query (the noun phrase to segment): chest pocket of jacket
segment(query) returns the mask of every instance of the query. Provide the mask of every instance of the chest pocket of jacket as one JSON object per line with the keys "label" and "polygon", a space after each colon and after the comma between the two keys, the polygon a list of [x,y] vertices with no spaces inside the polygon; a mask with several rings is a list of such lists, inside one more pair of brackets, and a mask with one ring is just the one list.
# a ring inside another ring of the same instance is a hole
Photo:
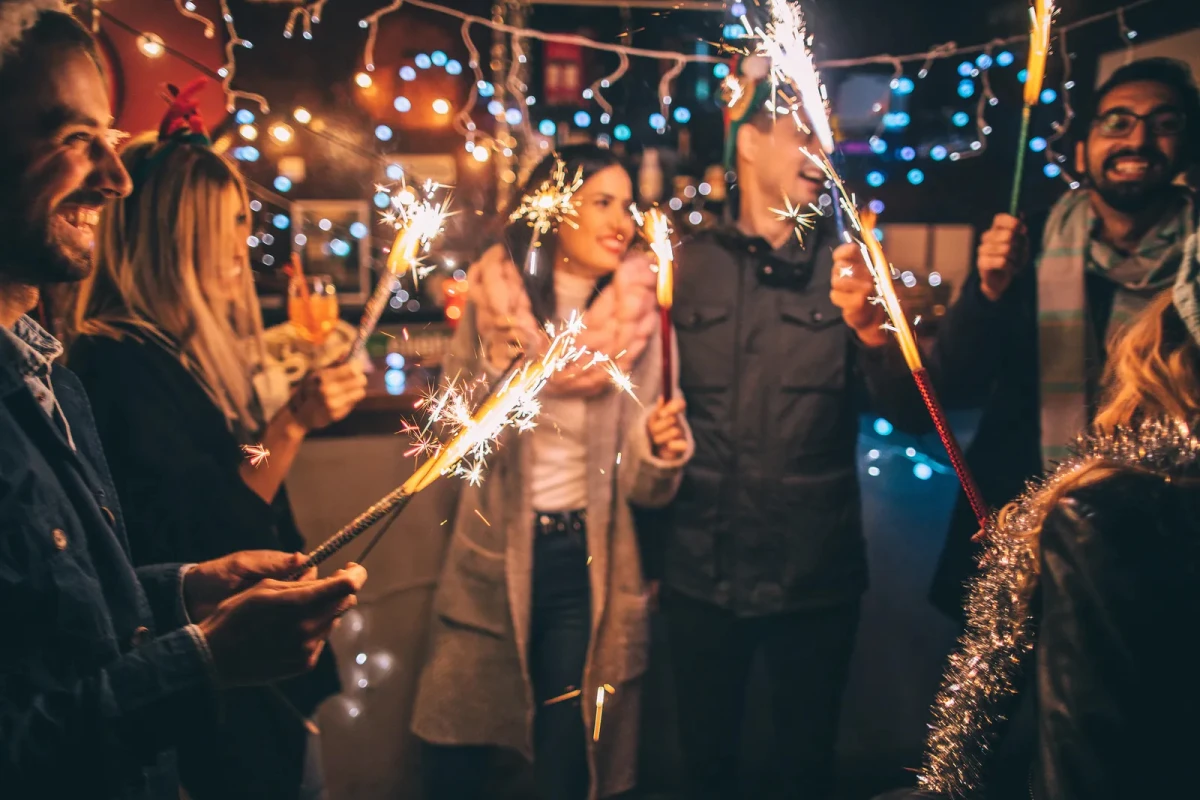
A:
{"label": "chest pocket of jacket", "polygon": [[784,390],[825,391],[840,391],[846,384],[846,360],[849,334],[844,325],[840,309],[834,305],[825,292],[781,298],[779,309],[780,319],[779,359],[780,385]]}
{"label": "chest pocket of jacket", "polygon": [[675,306],[672,316],[676,332],[680,363],[680,386],[685,394],[690,391],[726,389],[731,385],[735,343],[731,310],[728,305],[688,305]]}

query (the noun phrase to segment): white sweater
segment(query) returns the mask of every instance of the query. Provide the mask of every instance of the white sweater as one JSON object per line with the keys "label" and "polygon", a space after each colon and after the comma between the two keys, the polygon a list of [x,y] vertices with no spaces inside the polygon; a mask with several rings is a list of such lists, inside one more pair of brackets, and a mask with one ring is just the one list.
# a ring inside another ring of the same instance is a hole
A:
{"label": "white sweater", "polygon": [[[532,501],[535,510],[549,512],[579,510],[587,508],[587,453],[586,440],[587,410],[585,398],[543,396],[540,401],[542,409],[532,432]],[[582,313],[595,286],[593,280],[558,271],[555,275],[555,289],[557,304],[555,324],[567,319],[573,311]]]}

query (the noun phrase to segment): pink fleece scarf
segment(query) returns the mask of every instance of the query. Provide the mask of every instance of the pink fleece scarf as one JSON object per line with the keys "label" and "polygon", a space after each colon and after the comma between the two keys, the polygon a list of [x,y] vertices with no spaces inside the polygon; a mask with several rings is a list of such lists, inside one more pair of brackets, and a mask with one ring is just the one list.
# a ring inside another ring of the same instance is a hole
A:
{"label": "pink fleece scarf", "polygon": [[[629,372],[642,354],[657,325],[655,289],[656,277],[645,254],[631,252],[617,270],[612,281],[598,296],[583,316],[585,328],[575,345],[610,357],[622,371]],[[536,353],[542,350],[547,339],[533,315],[529,299],[517,268],[499,244],[491,248],[469,269],[470,299],[475,303],[480,337],[485,343],[497,329],[511,328],[515,339],[529,352]],[[573,366],[553,375],[544,391],[549,395],[585,397],[597,395],[613,387],[611,380],[604,369]]]}

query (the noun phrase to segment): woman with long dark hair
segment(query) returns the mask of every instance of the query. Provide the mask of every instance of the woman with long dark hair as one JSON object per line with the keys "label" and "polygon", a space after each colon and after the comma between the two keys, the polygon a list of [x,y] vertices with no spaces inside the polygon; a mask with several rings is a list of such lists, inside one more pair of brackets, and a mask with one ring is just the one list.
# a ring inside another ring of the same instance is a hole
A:
{"label": "woman with long dark hair", "polygon": [[[576,214],[553,235],[541,237],[535,272],[526,269],[532,232],[521,222],[508,226],[504,245],[491,248],[468,272],[469,298],[444,372],[450,380],[496,379],[517,354],[537,355],[548,340],[543,328],[581,312],[586,328],[576,344],[613,358],[631,377],[636,398],[616,388],[605,370],[578,366],[555,375],[541,394],[542,411],[533,431],[506,439],[491,458],[483,484],[463,488],[436,600],[432,651],[421,678],[413,728],[428,744],[424,756],[429,798],[484,797],[489,762],[501,748],[531,759],[542,796],[550,800],[572,800],[613,795],[630,789],[635,781],[640,679],[647,665],[649,590],[643,577],[631,506],[660,507],[671,500],[692,447],[680,400],[662,402],[660,341],[655,308],[655,276],[645,255],[628,252],[633,236],[631,177],[612,153],[583,145],[559,152],[569,179],[582,169],[583,182],[572,198]],[[529,193],[548,180],[557,161],[551,156],[535,169],[524,190]]]}

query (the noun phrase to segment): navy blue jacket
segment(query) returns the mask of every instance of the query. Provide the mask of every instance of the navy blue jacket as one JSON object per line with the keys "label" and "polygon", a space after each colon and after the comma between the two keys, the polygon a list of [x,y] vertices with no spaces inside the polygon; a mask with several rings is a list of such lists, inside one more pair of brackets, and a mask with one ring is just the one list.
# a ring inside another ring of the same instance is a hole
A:
{"label": "navy blue jacket", "polygon": [[82,387],[71,372],[55,366],[51,378],[78,451],[73,451],[62,433],[38,404],[13,364],[0,360],[0,707],[0,795],[7,800],[30,797],[178,798],[172,747],[178,731],[216,705],[210,668],[186,624],[180,593],[180,564],[135,568],[131,565],[120,508]]}

